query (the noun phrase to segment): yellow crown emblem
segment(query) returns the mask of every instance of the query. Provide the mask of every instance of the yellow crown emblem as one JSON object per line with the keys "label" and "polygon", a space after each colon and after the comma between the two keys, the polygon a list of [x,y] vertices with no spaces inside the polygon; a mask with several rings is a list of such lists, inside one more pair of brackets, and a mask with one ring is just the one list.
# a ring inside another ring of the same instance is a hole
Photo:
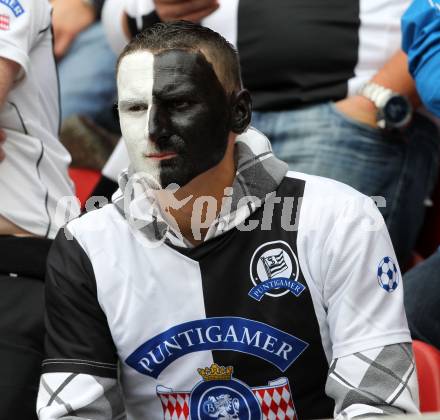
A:
{"label": "yellow crown emblem", "polygon": [[201,368],[197,369],[199,374],[202,376],[203,380],[207,381],[214,380],[230,380],[232,376],[233,371],[233,367],[231,366],[226,367],[220,366],[214,363],[209,367],[202,369]]}

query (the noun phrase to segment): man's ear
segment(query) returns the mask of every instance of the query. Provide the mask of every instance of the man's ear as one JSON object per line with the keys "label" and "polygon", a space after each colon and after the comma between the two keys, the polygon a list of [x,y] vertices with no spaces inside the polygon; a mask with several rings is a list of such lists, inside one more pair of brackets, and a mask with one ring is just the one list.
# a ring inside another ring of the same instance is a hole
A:
{"label": "man's ear", "polygon": [[232,101],[231,129],[234,133],[239,134],[243,133],[249,125],[251,120],[252,108],[251,96],[248,90],[245,89],[233,94]]}

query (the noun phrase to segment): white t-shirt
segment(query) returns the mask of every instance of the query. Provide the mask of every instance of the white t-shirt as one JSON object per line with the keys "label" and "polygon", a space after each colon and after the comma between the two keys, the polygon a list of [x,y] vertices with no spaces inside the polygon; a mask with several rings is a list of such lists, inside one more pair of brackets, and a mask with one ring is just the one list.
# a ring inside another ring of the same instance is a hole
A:
{"label": "white t-shirt", "polygon": [[59,227],[67,221],[61,205],[58,211],[59,217],[55,217],[59,200],[64,196],[73,196],[73,186],[68,176],[67,169],[71,158],[58,139],[60,117],[57,74],[52,45],[50,6],[47,0],[0,0],[0,56],[16,62],[21,65],[21,69],[0,113],[0,126],[6,133],[7,138],[3,147],[7,157],[0,165],[0,215],[27,231],[42,237],[54,237]]}

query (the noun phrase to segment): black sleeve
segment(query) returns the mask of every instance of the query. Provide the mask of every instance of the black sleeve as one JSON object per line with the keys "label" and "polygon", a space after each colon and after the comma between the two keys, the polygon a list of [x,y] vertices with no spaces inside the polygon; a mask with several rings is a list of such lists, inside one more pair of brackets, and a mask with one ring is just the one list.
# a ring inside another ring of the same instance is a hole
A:
{"label": "black sleeve", "polygon": [[100,20],[102,12],[102,9],[105,2],[105,0],[92,0],[93,7],[95,8],[96,16],[96,20]]}
{"label": "black sleeve", "polygon": [[46,338],[45,343],[46,359],[43,363],[43,373],[54,372],[65,372],[82,373],[106,377],[116,377],[117,353],[110,332],[106,317],[98,302],[96,283],[92,265],[87,255],[75,238],[67,238],[62,228],[56,237],[49,253],[46,274]]}
{"label": "black sleeve", "polygon": [[154,11],[146,15],[143,15],[141,20],[142,24],[141,27],[138,27],[136,18],[134,17],[128,16],[128,26],[130,33],[133,37],[143,30],[157,23],[161,22],[160,18],[156,12],[157,11]]}

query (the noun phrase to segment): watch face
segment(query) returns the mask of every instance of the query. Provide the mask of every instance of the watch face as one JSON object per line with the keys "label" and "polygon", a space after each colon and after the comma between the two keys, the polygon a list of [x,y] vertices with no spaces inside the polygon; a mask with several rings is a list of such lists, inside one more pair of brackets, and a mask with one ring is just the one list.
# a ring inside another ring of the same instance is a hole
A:
{"label": "watch face", "polygon": [[384,107],[383,112],[386,123],[388,127],[394,127],[398,128],[407,123],[411,114],[411,106],[408,100],[403,96],[399,95],[395,95],[390,98],[386,103]]}

